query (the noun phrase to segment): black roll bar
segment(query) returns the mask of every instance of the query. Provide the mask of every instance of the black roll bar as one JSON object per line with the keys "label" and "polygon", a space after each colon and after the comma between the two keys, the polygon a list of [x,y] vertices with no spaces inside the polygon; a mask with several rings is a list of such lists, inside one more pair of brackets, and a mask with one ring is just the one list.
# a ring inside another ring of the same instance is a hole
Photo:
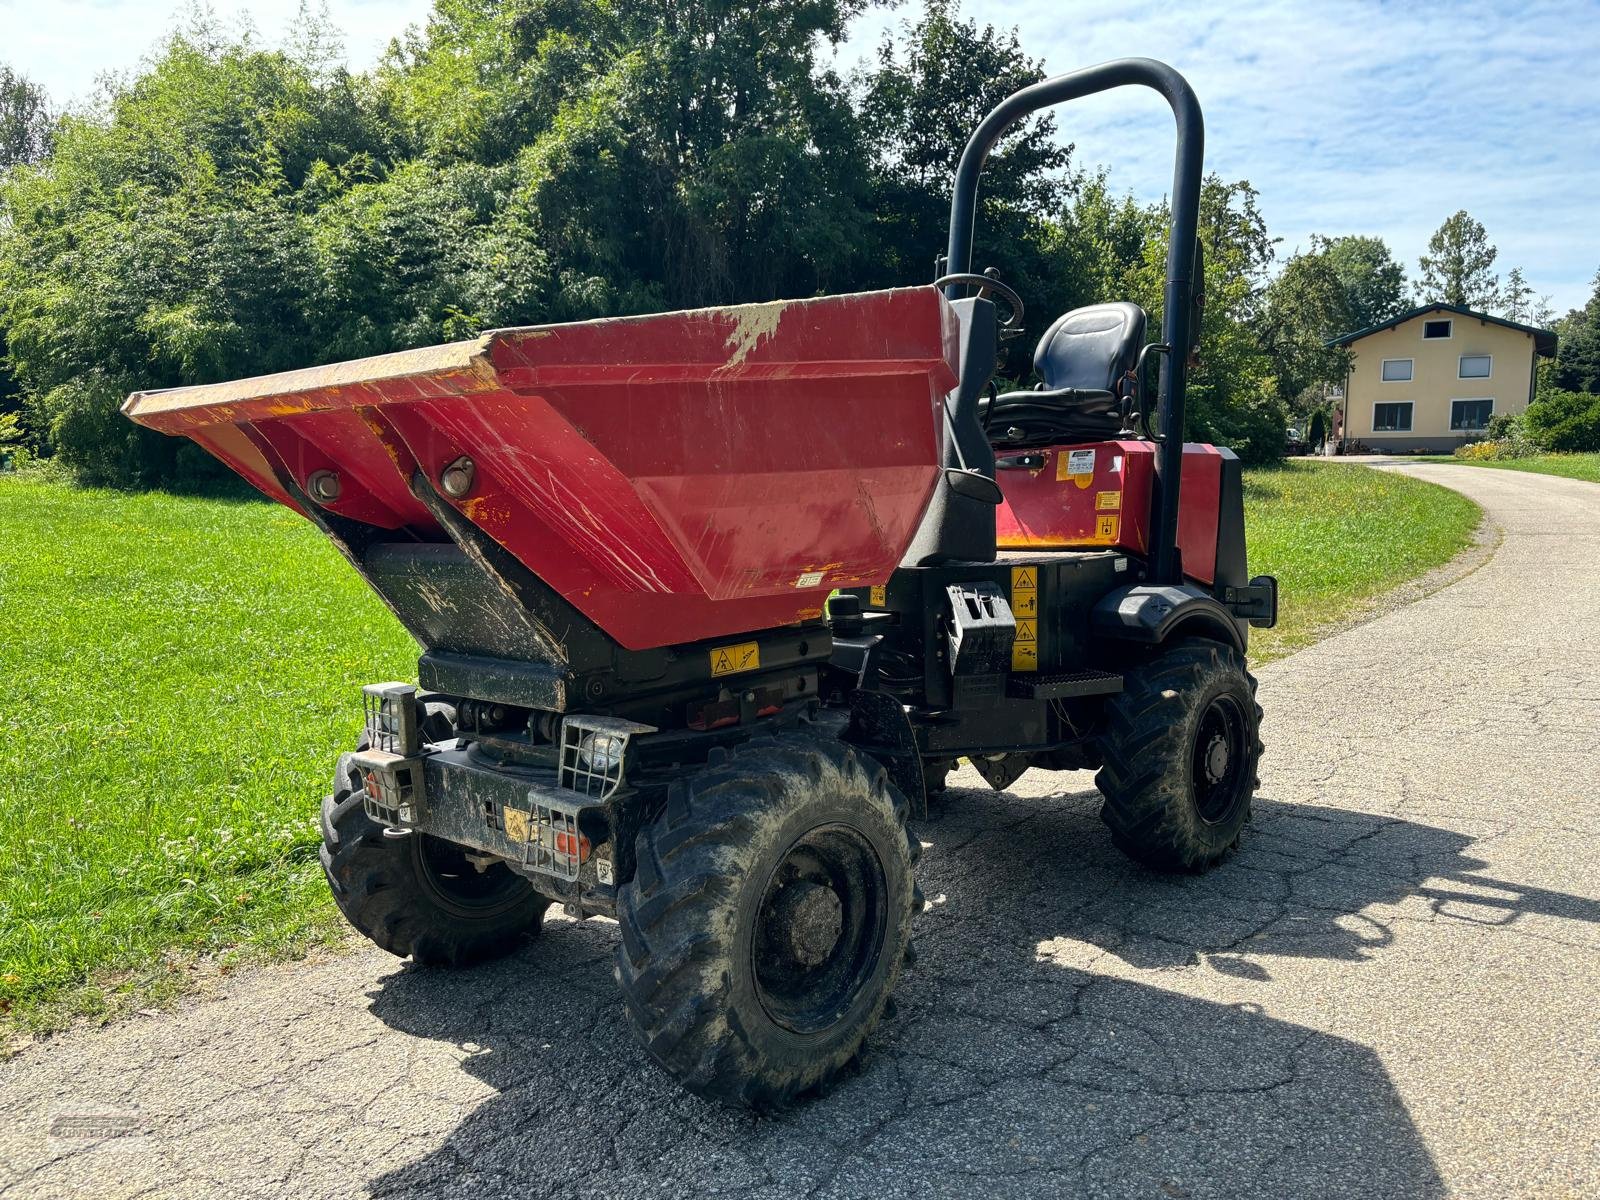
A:
{"label": "black roll bar", "polygon": [[[1182,569],[1176,552],[1187,374],[1193,312],[1192,303],[1204,140],[1203,119],[1197,98],[1186,80],[1173,67],[1145,57],[1114,60],[1047,79],[1017,91],[989,112],[971,136],[959,161],[952,200],[946,272],[970,272],[978,181],[989,151],[1010,126],[1041,109],[1124,85],[1143,85],[1160,93],[1173,109],[1177,136],[1161,341],[1172,347],[1160,379],[1159,410],[1163,438],[1157,454],[1157,512],[1152,533],[1152,583],[1181,583]],[[951,285],[946,294],[955,300],[960,285]]]}

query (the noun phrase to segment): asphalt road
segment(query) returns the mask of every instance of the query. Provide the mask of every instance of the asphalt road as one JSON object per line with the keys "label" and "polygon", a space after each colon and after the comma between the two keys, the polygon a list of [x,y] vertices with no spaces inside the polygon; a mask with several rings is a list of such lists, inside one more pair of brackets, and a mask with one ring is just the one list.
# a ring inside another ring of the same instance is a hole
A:
{"label": "asphalt road", "polygon": [[629,1042],[609,977],[614,925],[557,921],[513,960],[460,974],[417,970],[371,950],[237,977],[227,997],[54,1040],[0,1066],[0,1192],[7,1196],[797,1196],[1480,1197],[1600,1195],[1600,756],[1600,486],[1527,474],[1446,466],[1412,466],[1477,498],[1505,533],[1492,560],[1456,584],[1263,670],[1267,757],[1255,819],[1236,858],[1204,878],[1164,878],[1130,866],[1109,846],[1089,776],[1029,773],[1007,794],[990,794],[972,774],[924,827],[922,951],[861,1073],[828,1098],[776,1120],[725,1112],[680,1093]]}

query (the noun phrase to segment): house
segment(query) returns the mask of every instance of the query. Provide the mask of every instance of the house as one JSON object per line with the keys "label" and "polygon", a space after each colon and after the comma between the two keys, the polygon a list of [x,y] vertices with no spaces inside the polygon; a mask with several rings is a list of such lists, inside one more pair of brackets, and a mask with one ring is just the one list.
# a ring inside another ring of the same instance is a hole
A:
{"label": "house", "polygon": [[1536,358],[1554,356],[1557,334],[1442,302],[1413,309],[1383,323],[1331,340],[1330,345],[1349,347],[1354,357],[1343,388],[1345,398],[1335,427],[1346,444],[1360,443],[1374,451],[1449,451],[1467,440],[1481,437],[1491,416],[1523,412],[1533,396]]}

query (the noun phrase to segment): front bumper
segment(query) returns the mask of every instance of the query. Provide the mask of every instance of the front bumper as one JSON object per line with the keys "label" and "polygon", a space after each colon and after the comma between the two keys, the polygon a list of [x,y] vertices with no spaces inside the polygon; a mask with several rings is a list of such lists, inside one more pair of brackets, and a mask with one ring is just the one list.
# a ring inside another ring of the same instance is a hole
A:
{"label": "front bumper", "polygon": [[607,717],[569,716],[563,721],[557,746],[559,769],[552,771],[487,762],[460,740],[420,745],[415,722],[401,719],[396,712],[413,700],[412,689],[387,684],[368,689],[368,740],[370,747],[351,759],[362,780],[364,810],[372,820],[397,833],[422,832],[498,859],[523,875],[571,886],[609,889],[614,885],[613,850],[601,831],[610,829],[610,806],[624,787],[630,741],[653,728]]}

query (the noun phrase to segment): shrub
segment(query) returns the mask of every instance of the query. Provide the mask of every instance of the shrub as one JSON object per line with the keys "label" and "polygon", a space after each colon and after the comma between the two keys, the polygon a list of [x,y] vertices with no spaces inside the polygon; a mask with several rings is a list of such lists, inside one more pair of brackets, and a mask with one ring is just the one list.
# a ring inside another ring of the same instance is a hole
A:
{"label": "shrub", "polygon": [[1543,447],[1532,435],[1522,414],[1502,414],[1492,417],[1486,428],[1487,439],[1468,443],[1456,448],[1453,456],[1469,461],[1512,459],[1530,457],[1540,453]]}
{"label": "shrub", "polygon": [[1542,394],[1527,410],[1524,420],[1529,435],[1544,449],[1560,452],[1585,452],[1600,451],[1600,394],[1553,389]]}

